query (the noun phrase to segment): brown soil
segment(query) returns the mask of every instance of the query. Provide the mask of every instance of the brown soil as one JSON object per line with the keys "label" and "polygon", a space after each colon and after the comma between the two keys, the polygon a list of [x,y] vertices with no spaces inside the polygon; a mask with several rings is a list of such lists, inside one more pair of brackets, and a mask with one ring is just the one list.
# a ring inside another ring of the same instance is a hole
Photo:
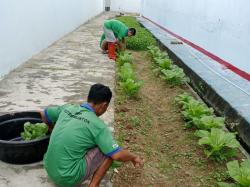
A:
{"label": "brown soil", "polygon": [[145,159],[145,163],[144,168],[134,168],[131,163],[127,163],[118,168],[118,172],[113,177],[114,186],[150,186],[179,187],[214,186],[219,181],[227,178],[225,163],[216,163],[215,161],[209,160],[204,156],[203,149],[197,143],[197,138],[193,136],[194,131],[185,129],[183,120],[181,117],[179,108],[174,103],[174,98],[179,94],[185,91],[192,92],[186,86],[180,87],[171,87],[159,78],[154,75],[151,63],[144,52],[133,52],[135,68],[136,73],[139,80],[143,80],[144,84],[139,93],[138,98],[130,99],[123,95],[118,85],[116,90],[115,107],[115,130],[118,141],[122,143],[122,146],[127,148],[131,151],[140,155]]}

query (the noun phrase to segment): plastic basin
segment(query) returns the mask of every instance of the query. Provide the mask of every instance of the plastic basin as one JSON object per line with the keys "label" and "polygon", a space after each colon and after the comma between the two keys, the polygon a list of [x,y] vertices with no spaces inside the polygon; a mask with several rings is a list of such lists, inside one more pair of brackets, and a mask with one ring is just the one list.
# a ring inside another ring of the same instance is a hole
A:
{"label": "plastic basin", "polygon": [[49,135],[39,139],[29,141],[25,141],[20,137],[20,133],[23,132],[23,127],[24,123],[28,121],[32,123],[42,122],[39,112],[18,112],[16,113],[12,113],[8,114],[0,115],[0,160],[8,163],[19,164],[27,164],[37,162],[42,160],[44,155],[47,150],[48,145],[49,141]]}

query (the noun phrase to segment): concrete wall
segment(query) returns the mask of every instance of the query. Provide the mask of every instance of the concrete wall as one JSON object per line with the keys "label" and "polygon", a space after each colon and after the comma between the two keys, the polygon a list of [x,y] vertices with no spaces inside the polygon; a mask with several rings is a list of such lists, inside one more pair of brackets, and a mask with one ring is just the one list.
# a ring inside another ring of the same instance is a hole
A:
{"label": "concrete wall", "polygon": [[28,59],[33,55],[45,48],[64,35],[78,27],[92,17],[102,12],[104,5],[103,0],[92,0],[90,1],[82,0],[23,0],[1,0],[0,3],[0,70],[0,76],[5,74],[15,67]]}
{"label": "concrete wall", "polygon": [[139,13],[141,9],[141,0],[111,0],[111,10],[113,11],[128,12],[135,13]]}
{"label": "concrete wall", "polygon": [[223,59],[242,70],[250,74],[250,29],[250,1],[242,0],[211,0],[207,1],[195,0],[153,0],[142,0],[142,14],[146,17],[154,21],[180,36],[190,41],[212,53]]}

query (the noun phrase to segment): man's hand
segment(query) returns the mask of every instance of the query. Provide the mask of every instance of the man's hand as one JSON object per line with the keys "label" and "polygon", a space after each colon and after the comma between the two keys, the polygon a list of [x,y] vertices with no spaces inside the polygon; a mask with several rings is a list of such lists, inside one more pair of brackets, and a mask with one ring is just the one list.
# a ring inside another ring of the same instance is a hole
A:
{"label": "man's hand", "polygon": [[144,160],[142,159],[138,156],[136,156],[132,161],[133,165],[136,167],[143,167],[144,163]]}
{"label": "man's hand", "polygon": [[111,156],[112,159],[115,160],[123,162],[131,161],[135,167],[143,167],[144,163],[144,160],[142,159],[138,156],[134,154],[129,152],[130,151],[124,150],[122,150],[116,153]]}
{"label": "man's hand", "polygon": [[53,125],[49,123],[45,115],[44,111],[40,111],[40,115],[42,120],[46,125],[47,123],[48,128],[49,126],[48,132],[51,133],[53,129]]}

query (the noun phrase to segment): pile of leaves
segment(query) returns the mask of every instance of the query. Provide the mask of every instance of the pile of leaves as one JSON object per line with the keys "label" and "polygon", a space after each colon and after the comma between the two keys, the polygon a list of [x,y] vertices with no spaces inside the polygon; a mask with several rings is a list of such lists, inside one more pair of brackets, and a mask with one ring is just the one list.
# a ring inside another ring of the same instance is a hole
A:
{"label": "pile of leaves", "polygon": [[130,97],[133,97],[137,95],[140,88],[143,84],[143,81],[137,81],[132,64],[131,64],[133,59],[132,55],[126,52],[124,53],[120,53],[117,60],[118,68],[118,74],[120,83],[119,83],[121,88],[124,92],[124,93]]}
{"label": "pile of leaves", "polygon": [[149,31],[148,31],[139,24],[135,17],[129,16],[123,16],[121,17],[117,17],[116,19],[122,22],[128,27],[132,27],[136,29],[136,35],[132,37],[130,37],[126,39],[127,43],[127,48],[133,50],[147,50],[147,47],[152,45],[156,45],[156,41],[155,39]]}
{"label": "pile of leaves", "polygon": [[185,84],[185,83],[189,82],[189,80],[186,76],[182,68],[179,67],[173,64],[172,60],[171,60],[166,52],[162,52],[158,47],[154,46],[149,46],[148,49],[148,53],[151,58],[153,62],[154,72],[155,72],[165,81],[173,86]]}
{"label": "pile of leaves", "polygon": [[239,146],[239,144],[234,133],[226,132],[222,129],[225,125],[225,118],[219,117],[215,117],[213,109],[208,107],[202,102],[197,100],[193,97],[186,93],[184,93],[177,96],[175,100],[181,107],[182,111],[182,116],[186,122],[185,126],[188,128],[194,128],[198,129],[194,135],[200,138],[198,144],[203,145],[205,149],[204,152],[208,159],[210,157],[217,161],[227,160],[227,159],[236,155],[236,151]]}
{"label": "pile of leaves", "polygon": [[26,122],[24,125],[24,132],[21,133],[21,136],[23,140],[27,141],[41,138],[42,137],[46,136],[46,135],[48,131],[48,126],[44,123],[39,123],[33,124],[29,122]]}

